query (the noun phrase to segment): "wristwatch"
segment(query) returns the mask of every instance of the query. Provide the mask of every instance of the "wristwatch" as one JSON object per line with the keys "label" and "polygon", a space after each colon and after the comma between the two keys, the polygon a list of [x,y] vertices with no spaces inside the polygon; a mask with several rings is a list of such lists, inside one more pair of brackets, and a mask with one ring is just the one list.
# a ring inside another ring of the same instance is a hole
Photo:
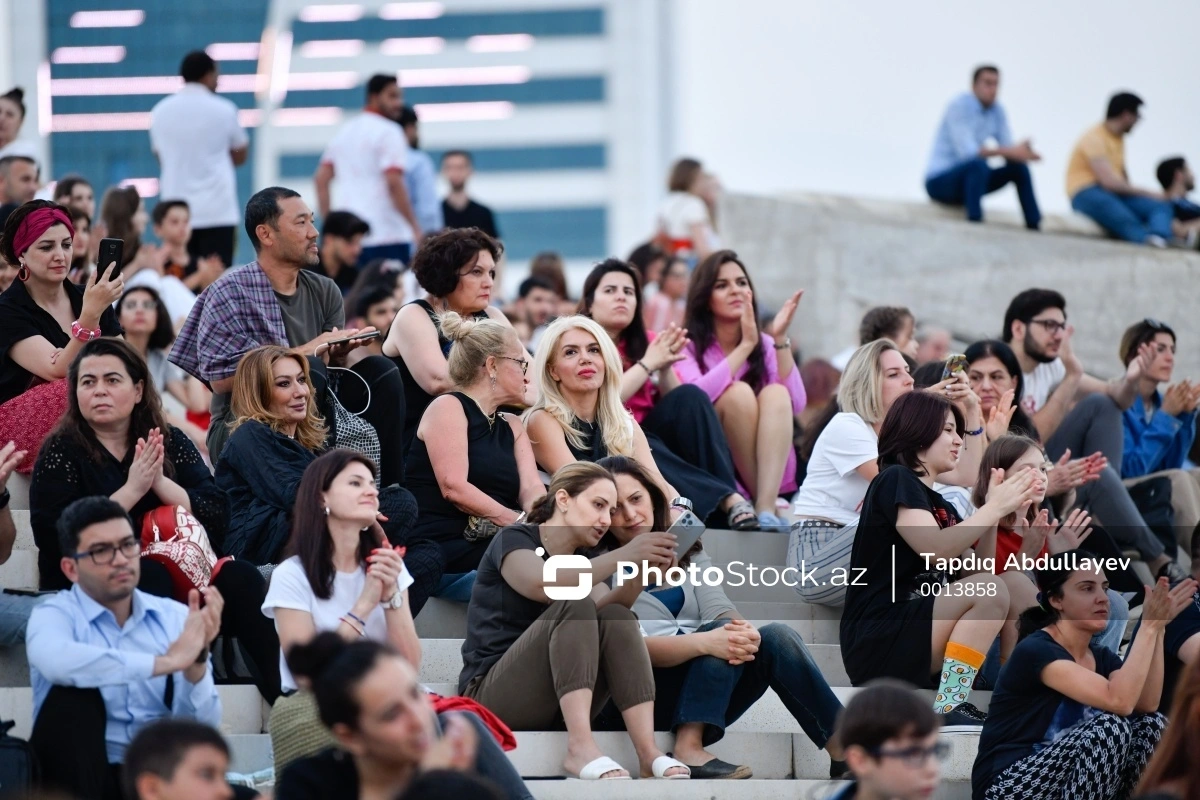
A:
{"label": "wristwatch", "polygon": [[7,507],[10,501],[11,497],[9,490],[6,488],[0,492],[0,511]]}
{"label": "wristwatch", "polygon": [[682,508],[692,512],[695,509],[691,500],[683,496],[679,496],[670,501],[670,506],[673,508]]}
{"label": "wristwatch", "polygon": [[398,587],[388,602],[381,603],[385,610],[397,610],[403,607],[403,593]]}
{"label": "wristwatch", "polygon": [[785,336],[782,341],[777,341],[773,344],[773,348],[776,350],[790,349],[792,345],[790,338],[790,336]]}

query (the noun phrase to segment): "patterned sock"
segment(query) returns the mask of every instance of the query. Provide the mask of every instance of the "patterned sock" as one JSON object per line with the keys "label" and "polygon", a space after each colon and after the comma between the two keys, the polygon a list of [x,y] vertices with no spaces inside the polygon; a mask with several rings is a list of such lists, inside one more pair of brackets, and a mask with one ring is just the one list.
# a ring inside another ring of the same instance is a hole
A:
{"label": "patterned sock", "polygon": [[934,710],[939,713],[948,713],[968,698],[976,675],[985,660],[985,654],[964,645],[952,641],[947,643],[938,692],[935,698]]}

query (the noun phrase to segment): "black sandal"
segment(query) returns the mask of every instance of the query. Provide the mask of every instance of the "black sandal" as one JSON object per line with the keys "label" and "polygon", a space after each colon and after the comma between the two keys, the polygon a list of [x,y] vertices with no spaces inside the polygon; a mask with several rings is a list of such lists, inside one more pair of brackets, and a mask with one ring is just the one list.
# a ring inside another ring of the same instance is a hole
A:
{"label": "black sandal", "polygon": [[760,525],[757,513],[749,501],[743,500],[734,504],[728,511],[727,520],[730,530],[743,531],[760,530]]}
{"label": "black sandal", "polygon": [[726,762],[717,758],[713,759],[700,766],[689,766],[692,780],[704,779],[711,780],[732,780],[749,779],[752,775],[751,767],[744,765],[737,765]]}

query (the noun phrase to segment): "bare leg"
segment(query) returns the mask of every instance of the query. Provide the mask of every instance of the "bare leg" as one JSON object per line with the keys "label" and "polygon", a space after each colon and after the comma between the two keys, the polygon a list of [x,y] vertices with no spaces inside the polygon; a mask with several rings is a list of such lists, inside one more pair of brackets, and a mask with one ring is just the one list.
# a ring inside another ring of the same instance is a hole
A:
{"label": "bare leg", "polygon": [[[577,689],[563,695],[559,701],[568,733],[568,749],[563,764],[565,771],[571,775],[579,775],[581,770],[592,761],[604,755],[595,741],[591,727],[591,709],[593,694],[592,689]],[[605,773],[602,777],[619,777],[628,771],[622,770]]]}
{"label": "bare leg", "polygon": [[704,723],[686,723],[676,728],[675,747],[674,752],[675,756],[685,763],[698,766],[704,764],[716,757],[704,749],[703,742]]}
{"label": "bare leg", "polygon": [[931,649],[931,674],[941,671],[948,642],[953,641],[982,653],[986,653],[1006,621],[1010,603],[1008,590],[1003,581],[991,574],[976,574],[955,583],[977,583],[976,596],[941,596],[935,599]]}
{"label": "bare leg", "polygon": [[1017,621],[1023,611],[1037,604],[1037,589],[1026,574],[1017,570],[1009,570],[998,576],[1008,588],[1010,600],[1008,613],[1000,634],[1000,658],[1002,662],[1007,660],[1017,642]]}
{"label": "bare leg", "polygon": [[758,402],[751,387],[743,382],[735,381],[716,402],[714,406],[726,434],[735,468],[742,483],[753,491],[757,484],[757,452]]}
{"label": "bare leg", "polygon": [[[622,712],[628,733],[637,753],[641,777],[646,778],[653,776],[652,767],[654,760],[666,754],[657,745],[654,738],[653,701],[637,704]],[[685,774],[686,770],[676,767],[667,770],[666,775]]]}
{"label": "bare leg", "polygon": [[758,396],[758,427],[756,439],[757,451],[757,482],[755,487],[756,511],[774,514],[776,510],[775,504],[787,462],[788,453],[793,444],[792,429],[791,398],[786,388],[779,384],[772,384],[763,388]]}

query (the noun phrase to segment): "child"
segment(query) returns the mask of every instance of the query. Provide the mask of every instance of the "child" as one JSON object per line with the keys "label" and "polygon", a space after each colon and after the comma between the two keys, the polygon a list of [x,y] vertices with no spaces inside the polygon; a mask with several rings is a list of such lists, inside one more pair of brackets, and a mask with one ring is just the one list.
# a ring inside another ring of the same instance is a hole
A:
{"label": "child", "polygon": [[125,795],[129,800],[226,800],[259,796],[257,792],[241,787],[235,792],[225,779],[229,765],[229,750],[220,733],[209,726],[185,719],[167,719],[146,727],[134,738],[126,752],[124,771]]}
{"label": "child", "polygon": [[226,266],[218,255],[209,255],[202,258],[195,258],[188,253],[188,244],[191,238],[190,210],[188,204],[182,200],[159,201],[152,213],[154,235],[162,242],[163,262],[163,274],[177,277],[190,289],[197,294],[220,277]]}

